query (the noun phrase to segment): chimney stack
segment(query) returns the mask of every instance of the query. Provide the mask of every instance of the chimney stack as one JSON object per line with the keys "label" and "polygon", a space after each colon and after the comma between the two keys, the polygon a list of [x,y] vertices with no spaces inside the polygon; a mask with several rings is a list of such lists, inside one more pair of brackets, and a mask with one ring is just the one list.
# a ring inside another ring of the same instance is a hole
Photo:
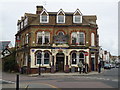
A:
{"label": "chimney stack", "polygon": [[36,14],[40,14],[42,12],[43,8],[43,6],[36,6],[37,10],[36,9]]}

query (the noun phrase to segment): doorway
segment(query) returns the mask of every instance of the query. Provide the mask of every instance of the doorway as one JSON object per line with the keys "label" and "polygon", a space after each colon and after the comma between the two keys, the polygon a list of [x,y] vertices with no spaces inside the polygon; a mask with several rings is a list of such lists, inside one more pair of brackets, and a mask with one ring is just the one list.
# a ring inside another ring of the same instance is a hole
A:
{"label": "doorway", "polygon": [[62,53],[58,53],[56,56],[56,72],[64,72],[64,54]]}
{"label": "doorway", "polygon": [[91,70],[94,71],[95,71],[95,58],[92,57],[91,60]]}

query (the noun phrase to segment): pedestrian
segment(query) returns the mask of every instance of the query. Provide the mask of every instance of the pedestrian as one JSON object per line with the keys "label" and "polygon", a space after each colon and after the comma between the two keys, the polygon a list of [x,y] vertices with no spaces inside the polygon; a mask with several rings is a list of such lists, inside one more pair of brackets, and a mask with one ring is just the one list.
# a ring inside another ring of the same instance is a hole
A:
{"label": "pedestrian", "polygon": [[101,62],[99,62],[98,67],[98,73],[102,72],[101,71]]}
{"label": "pedestrian", "polygon": [[85,62],[83,65],[83,73],[85,73]]}
{"label": "pedestrian", "polygon": [[87,63],[85,63],[85,72],[87,75],[88,71],[89,68]]}
{"label": "pedestrian", "polygon": [[81,75],[81,72],[83,65],[81,61],[78,63],[79,72]]}

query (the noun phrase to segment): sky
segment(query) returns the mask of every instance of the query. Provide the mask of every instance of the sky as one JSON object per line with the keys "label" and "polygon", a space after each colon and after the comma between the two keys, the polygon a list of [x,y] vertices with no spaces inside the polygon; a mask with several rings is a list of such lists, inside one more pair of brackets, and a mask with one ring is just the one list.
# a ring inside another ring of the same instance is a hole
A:
{"label": "sky", "polygon": [[39,5],[43,5],[48,12],[52,12],[50,11],[56,12],[60,10],[62,8],[64,12],[76,12],[74,11],[78,8],[81,11],[83,15],[96,15],[97,17],[98,30],[99,38],[99,44],[103,49],[108,51],[109,52],[113,55],[118,55],[118,2],[119,0],[81,0],[0,0],[0,41],[11,41],[13,46],[15,45],[15,35],[17,32],[17,20],[22,18],[20,17],[25,15],[23,14],[26,13],[31,13],[35,14],[36,12],[36,6]]}

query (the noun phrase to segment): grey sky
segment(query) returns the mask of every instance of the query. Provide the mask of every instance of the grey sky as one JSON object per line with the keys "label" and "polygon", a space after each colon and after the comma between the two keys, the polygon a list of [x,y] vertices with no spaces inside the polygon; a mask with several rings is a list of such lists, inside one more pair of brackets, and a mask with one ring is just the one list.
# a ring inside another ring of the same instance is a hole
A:
{"label": "grey sky", "polygon": [[[13,46],[15,42],[15,35],[17,31],[17,20],[21,18],[21,16],[24,16],[24,13],[36,13],[36,6],[38,5],[42,5],[44,4],[46,9],[48,11],[52,11],[56,12],[60,10],[61,8],[66,12],[74,12],[78,7],[83,14],[84,15],[97,15],[97,20],[99,37],[100,47],[101,45],[103,49],[110,51],[112,55],[117,55],[118,53],[118,0],[81,0],[44,0],[27,0],[29,1],[21,0],[1,0],[0,3],[0,36],[2,36],[2,38],[0,38],[0,40],[8,40],[12,41]],[[46,3],[46,5],[43,3],[47,2]]]}

